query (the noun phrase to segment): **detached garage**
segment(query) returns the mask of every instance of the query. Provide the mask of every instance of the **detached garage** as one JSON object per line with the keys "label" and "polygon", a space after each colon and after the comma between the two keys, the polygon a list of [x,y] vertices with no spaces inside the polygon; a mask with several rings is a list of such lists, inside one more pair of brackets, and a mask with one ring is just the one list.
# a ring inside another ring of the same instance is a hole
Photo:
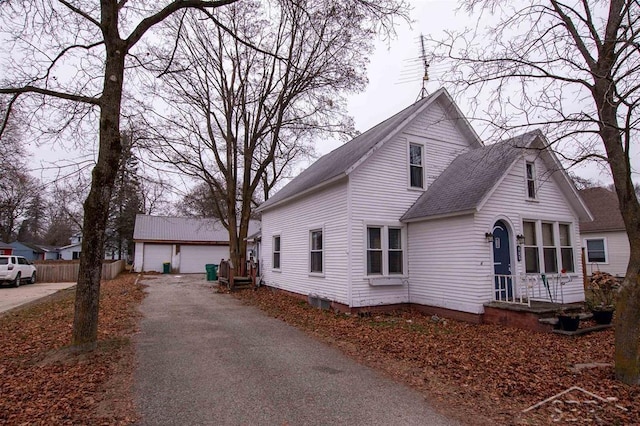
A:
{"label": "detached garage", "polygon": [[[220,222],[214,219],[137,215],[134,230],[135,253],[133,269],[137,272],[163,272],[163,264],[169,262],[173,273],[205,273],[205,265],[219,262],[230,257],[228,232]],[[256,228],[256,223],[252,223],[251,229]]]}

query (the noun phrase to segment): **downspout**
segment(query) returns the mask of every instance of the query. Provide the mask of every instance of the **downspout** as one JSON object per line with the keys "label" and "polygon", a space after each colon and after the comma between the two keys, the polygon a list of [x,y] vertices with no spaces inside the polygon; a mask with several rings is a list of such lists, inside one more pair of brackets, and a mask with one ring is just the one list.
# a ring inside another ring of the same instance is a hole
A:
{"label": "downspout", "polygon": [[351,180],[349,175],[347,175],[347,254],[346,252],[347,260],[347,276],[348,306],[349,310],[353,307],[352,299],[352,230],[353,226],[352,219],[352,195]]}

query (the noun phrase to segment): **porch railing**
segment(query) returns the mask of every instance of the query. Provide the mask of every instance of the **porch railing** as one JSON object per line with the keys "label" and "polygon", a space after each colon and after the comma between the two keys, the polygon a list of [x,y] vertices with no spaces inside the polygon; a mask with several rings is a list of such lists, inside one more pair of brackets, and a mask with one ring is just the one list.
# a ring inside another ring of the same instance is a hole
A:
{"label": "porch railing", "polygon": [[564,303],[563,290],[563,286],[571,281],[571,277],[563,274],[535,274],[513,275],[501,275],[495,274],[492,275],[494,286],[494,300],[502,302],[530,305],[532,301],[541,301],[555,303]]}

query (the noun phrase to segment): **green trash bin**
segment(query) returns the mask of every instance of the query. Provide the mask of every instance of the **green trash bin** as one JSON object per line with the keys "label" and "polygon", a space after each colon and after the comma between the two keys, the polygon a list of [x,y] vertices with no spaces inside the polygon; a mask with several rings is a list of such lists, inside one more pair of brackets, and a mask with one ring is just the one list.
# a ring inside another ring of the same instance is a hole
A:
{"label": "green trash bin", "polygon": [[164,262],[163,265],[163,274],[169,274],[170,272],[171,263],[169,262]]}
{"label": "green trash bin", "polygon": [[205,264],[207,279],[209,281],[216,281],[218,278],[217,273],[218,269],[218,265],[216,264]]}

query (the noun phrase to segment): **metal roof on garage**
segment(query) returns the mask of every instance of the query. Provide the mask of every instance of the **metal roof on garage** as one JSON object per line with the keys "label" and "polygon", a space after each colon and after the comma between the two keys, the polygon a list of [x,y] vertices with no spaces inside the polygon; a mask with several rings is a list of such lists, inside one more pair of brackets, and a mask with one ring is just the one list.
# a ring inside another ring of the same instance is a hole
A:
{"label": "metal roof on garage", "polygon": [[[136,217],[133,239],[136,241],[155,242],[179,242],[202,243],[224,243],[228,244],[229,239],[228,232],[220,221],[212,218],[176,217],[162,216],[152,216],[139,214]],[[255,232],[259,227],[259,221],[251,221],[249,228],[249,233]]]}

